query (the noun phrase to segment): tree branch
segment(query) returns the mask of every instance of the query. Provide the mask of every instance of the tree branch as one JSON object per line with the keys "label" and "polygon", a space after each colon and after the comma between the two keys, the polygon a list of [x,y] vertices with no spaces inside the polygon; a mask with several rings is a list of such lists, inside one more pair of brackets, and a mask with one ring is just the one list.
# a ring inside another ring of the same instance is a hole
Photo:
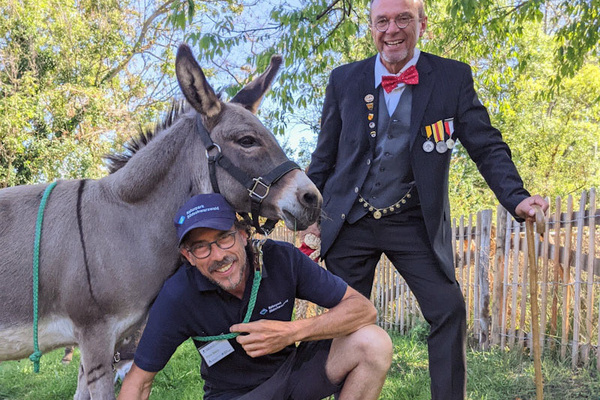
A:
{"label": "tree branch", "polygon": [[144,23],[140,31],[138,38],[131,51],[122,62],[104,76],[100,81],[99,85],[111,80],[113,78],[128,65],[132,58],[142,50],[141,46],[150,27],[155,19],[169,11],[169,6],[178,0],[168,0],[162,5],[156,9]]}

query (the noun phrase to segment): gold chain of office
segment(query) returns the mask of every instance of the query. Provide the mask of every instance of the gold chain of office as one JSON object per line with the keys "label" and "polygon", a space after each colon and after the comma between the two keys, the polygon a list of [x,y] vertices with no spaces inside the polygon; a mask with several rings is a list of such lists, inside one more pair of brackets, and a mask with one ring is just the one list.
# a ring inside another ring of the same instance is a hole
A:
{"label": "gold chain of office", "polygon": [[359,194],[359,202],[363,204],[363,207],[367,208],[372,215],[374,219],[379,219],[389,213],[391,213],[397,210],[404,204],[412,197],[411,193],[413,186],[411,186],[405,195],[399,200],[390,206],[383,208],[377,208],[371,204]]}

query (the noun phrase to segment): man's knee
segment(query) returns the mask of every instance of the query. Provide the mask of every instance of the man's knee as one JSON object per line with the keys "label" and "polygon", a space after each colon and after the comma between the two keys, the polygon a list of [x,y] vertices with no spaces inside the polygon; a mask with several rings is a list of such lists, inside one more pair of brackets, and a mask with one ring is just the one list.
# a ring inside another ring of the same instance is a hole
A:
{"label": "man's knee", "polygon": [[376,367],[388,370],[391,364],[393,352],[393,344],[387,332],[381,328],[375,325],[368,325],[358,330],[349,336],[351,349],[359,356],[359,362],[363,362],[371,364]]}

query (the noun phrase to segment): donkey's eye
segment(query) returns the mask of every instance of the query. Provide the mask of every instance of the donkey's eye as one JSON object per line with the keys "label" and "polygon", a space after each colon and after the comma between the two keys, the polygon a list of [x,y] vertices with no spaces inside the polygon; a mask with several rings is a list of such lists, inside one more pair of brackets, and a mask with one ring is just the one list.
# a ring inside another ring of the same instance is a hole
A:
{"label": "donkey's eye", "polygon": [[237,143],[241,146],[247,148],[257,145],[257,141],[254,137],[250,136],[244,136],[238,140]]}

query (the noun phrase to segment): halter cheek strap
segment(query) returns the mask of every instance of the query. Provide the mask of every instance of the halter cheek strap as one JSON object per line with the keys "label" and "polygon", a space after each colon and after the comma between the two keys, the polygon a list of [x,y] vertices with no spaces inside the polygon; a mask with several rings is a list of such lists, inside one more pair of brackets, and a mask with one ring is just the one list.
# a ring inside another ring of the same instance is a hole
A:
{"label": "halter cheek strap", "polygon": [[[226,156],[222,154],[221,149],[210,137],[209,133],[204,126],[202,122],[201,115],[197,113],[197,130],[202,141],[206,149],[206,154],[208,161],[210,179],[213,191],[220,194],[216,173],[216,165],[218,165],[226,171],[248,190],[251,201],[252,224],[258,233],[265,235],[270,234],[278,220],[274,219],[267,219],[264,225],[260,225],[259,218],[262,201],[268,196],[270,188],[274,184],[286,174],[295,169],[301,169],[296,163],[288,159],[278,166],[262,177],[250,177],[243,171],[231,162]],[[240,213],[246,221],[251,221],[247,213]]]}

